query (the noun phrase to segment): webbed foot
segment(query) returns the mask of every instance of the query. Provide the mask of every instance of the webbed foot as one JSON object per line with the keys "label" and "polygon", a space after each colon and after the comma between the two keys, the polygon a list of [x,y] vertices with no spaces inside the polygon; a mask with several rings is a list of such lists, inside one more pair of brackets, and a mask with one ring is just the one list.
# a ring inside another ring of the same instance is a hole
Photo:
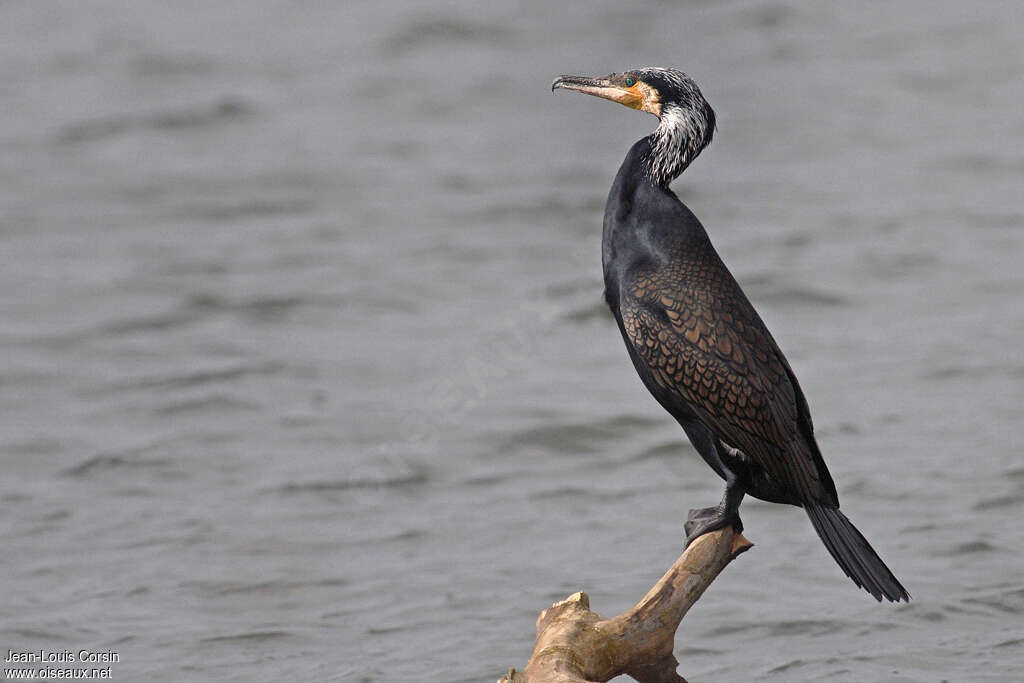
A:
{"label": "webbed foot", "polygon": [[731,525],[737,533],[742,532],[743,526],[737,510],[729,510],[722,505],[712,507],[690,510],[684,529],[686,533],[686,546],[688,547],[695,539],[704,534]]}

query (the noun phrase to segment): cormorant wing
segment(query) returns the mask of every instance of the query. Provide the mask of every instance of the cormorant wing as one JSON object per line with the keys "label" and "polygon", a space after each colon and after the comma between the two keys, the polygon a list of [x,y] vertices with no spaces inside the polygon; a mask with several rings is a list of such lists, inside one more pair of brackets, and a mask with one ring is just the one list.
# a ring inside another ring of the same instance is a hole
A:
{"label": "cormorant wing", "polygon": [[838,503],[833,483],[815,443],[806,402],[786,360],[755,310],[712,248],[706,252],[673,259],[663,268],[639,267],[621,285],[619,300],[623,333],[636,356],[643,361],[654,382],[674,399],[684,401],[723,442],[743,451],[772,478],[802,502]]}

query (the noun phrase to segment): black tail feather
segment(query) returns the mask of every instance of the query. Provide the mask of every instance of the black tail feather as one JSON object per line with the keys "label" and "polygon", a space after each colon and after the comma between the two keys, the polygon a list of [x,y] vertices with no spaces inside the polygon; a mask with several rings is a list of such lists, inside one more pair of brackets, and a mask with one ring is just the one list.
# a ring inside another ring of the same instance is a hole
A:
{"label": "black tail feather", "polygon": [[833,557],[846,574],[860,587],[865,589],[880,601],[884,598],[890,601],[909,601],[910,597],[907,591],[884,563],[864,537],[839,509],[813,505],[807,505],[805,509],[817,533]]}

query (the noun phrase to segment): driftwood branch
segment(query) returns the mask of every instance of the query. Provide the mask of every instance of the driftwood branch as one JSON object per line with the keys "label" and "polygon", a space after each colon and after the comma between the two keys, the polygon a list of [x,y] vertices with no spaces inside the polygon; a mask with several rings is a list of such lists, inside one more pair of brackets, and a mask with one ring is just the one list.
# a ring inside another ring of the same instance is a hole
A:
{"label": "driftwood branch", "polygon": [[676,672],[677,661],[673,654],[675,633],[684,615],[731,560],[753,546],[745,537],[728,527],[699,536],[682,554],[665,574],[634,607],[619,615],[606,620],[590,610],[588,596],[582,590],[542,611],[537,621],[537,635],[534,650],[524,671],[511,670],[499,683],[536,683],[540,682],[579,683],[604,682],[624,673],[642,683],[686,683]]}

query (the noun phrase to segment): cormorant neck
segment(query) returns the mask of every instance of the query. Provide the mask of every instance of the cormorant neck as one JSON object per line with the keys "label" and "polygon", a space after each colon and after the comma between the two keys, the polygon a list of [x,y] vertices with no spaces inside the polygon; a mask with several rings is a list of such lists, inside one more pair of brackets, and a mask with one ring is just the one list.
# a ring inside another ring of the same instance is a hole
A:
{"label": "cormorant neck", "polygon": [[685,109],[675,104],[666,104],[661,113],[659,126],[649,137],[650,149],[643,161],[643,172],[654,184],[667,189],[670,183],[681,174],[711,140],[715,124],[713,111],[706,105],[701,109]]}

